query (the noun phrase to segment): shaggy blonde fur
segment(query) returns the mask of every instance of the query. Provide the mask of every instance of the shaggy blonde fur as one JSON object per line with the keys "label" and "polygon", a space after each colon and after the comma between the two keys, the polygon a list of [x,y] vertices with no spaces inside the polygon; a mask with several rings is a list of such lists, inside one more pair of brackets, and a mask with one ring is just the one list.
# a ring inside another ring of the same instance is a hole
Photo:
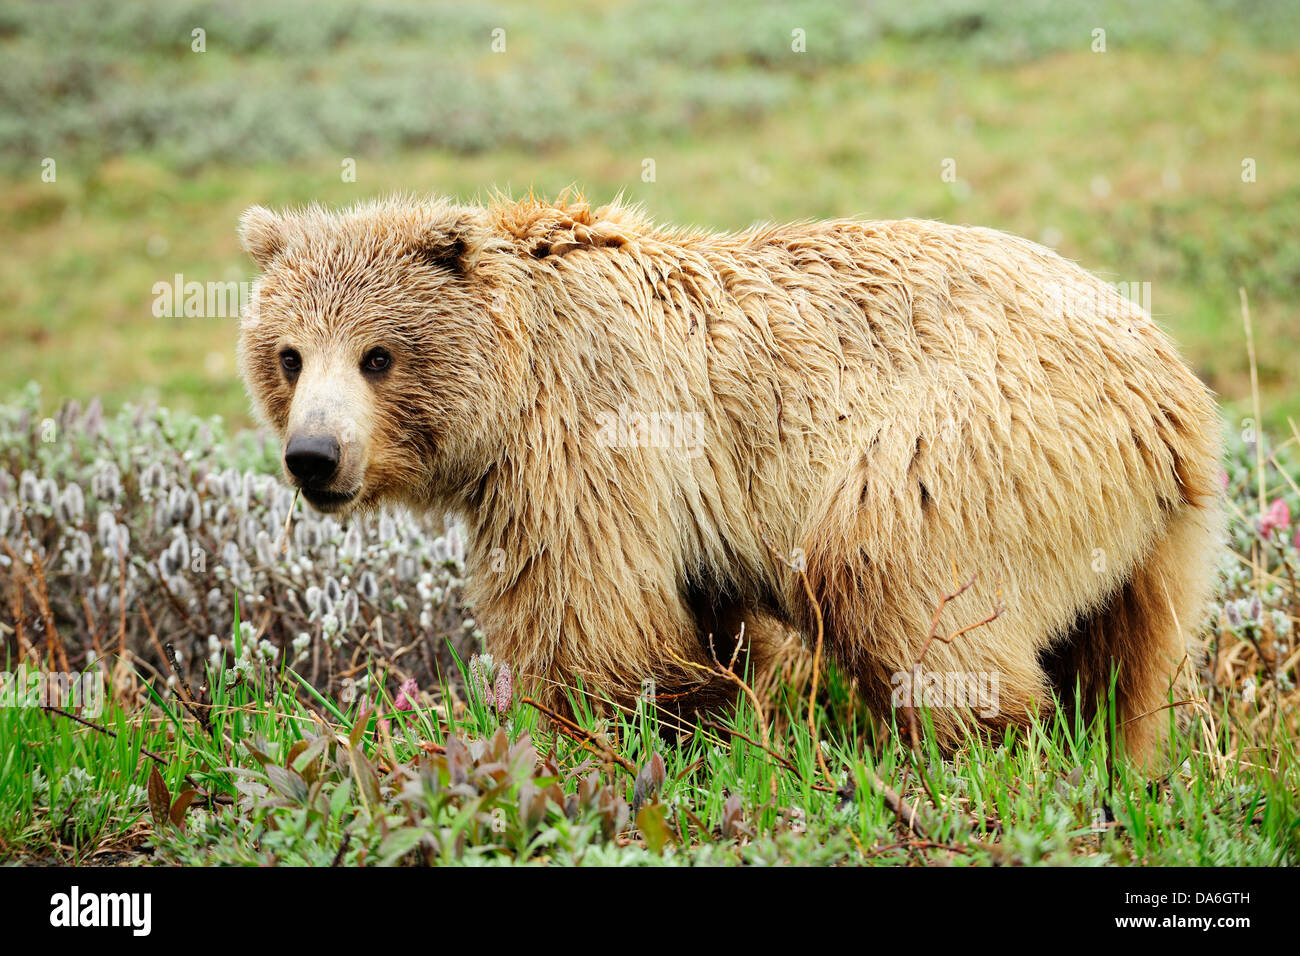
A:
{"label": "shaggy blonde fur", "polygon": [[[1021,725],[1079,687],[1087,707],[1107,692],[1112,665],[1129,748],[1145,761],[1156,751],[1169,715],[1159,710],[1189,670],[1220,522],[1217,493],[1219,423],[1212,398],[1146,314],[1087,273],[1042,246],[994,231],[928,222],[814,222],[721,234],[658,228],[626,207],[500,200],[483,207],[393,199],[334,214],[316,208],[279,217],[257,207],[244,216],[244,244],[265,270],[244,325],[240,367],[269,421],[285,431],[295,393],[274,358],[286,342],[302,352],[304,377],[315,367],[367,410],[344,409],[364,475],[355,506],[391,501],[460,514],[470,531],[472,599],[493,650],[557,704],[578,679],[596,696],[626,704],[653,678],[660,700],[684,712],[715,705],[731,692],[681,664],[728,654],[743,623],[753,667],[791,626],[810,632],[814,615],[797,578],[767,553],[758,523],[778,549],[801,557],[825,620],[826,645],[881,715],[890,711],[893,675],[912,669],[940,596],[978,572],[975,588],[943,613],[946,629],[973,621],[1000,599],[1006,611],[990,625],[928,651],[927,672],[997,674],[1000,704],[989,726]],[[363,387],[340,379],[372,343],[392,349],[392,375]],[[932,713],[942,743],[955,744],[970,711],[943,707]]]}

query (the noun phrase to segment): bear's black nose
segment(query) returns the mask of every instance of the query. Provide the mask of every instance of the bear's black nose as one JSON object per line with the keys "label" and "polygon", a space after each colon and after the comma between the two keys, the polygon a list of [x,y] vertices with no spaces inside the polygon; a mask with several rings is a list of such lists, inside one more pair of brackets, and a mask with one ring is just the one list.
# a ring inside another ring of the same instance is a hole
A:
{"label": "bear's black nose", "polygon": [[290,439],[283,458],[288,469],[306,488],[320,488],[332,478],[340,462],[340,447],[333,437],[326,435],[295,436]]}

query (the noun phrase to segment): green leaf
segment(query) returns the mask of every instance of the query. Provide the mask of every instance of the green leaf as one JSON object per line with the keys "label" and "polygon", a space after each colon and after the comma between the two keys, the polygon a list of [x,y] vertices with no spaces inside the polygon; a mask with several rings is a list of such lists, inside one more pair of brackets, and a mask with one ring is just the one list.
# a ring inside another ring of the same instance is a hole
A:
{"label": "green leaf", "polygon": [[422,828],[412,827],[402,827],[392,831],[381,841],[378,851],[381,866],[390,866],[397,863],[419,844],[425,832]]}
{"label": "green leaf", "polygon": [[323,734],[308,741],[303,741],[304,746],[301,750],[290,762],[290,767],[303,775],[310,782],[319,774],[319,768],[312,767],[330,743],[330,737]]}
{"label": "green leaf", "polygon": [[357,782],[358,790],[367,811],[372,813],[377,812],[380,801],[380,792],[377,772],[371,763],[359,749],[349,749],[348,754],[353,771],[353,777]]}
{"label": "green leaf", "polygon": [[275,788],[285,796],[299,804],[306,803],[308,796],[308,787],[302,777],[295,772],[269,763],[265,768],[268,776]]}
{"label": "green leaf", "polygon": [[665,805],[661,803],[653,803],[642,807],[636,818],[638,828],[641,832],[647,847],[651,852],[660,855],[666,844],[671,840],[672,833],[666,818]]}
{"label": "green leaf", "polygon": [[351,780],[345,780],[337,786],[331,795],[329,805],[331,818],[336,820],[341,819],[351,797]]}
{"label": "green leaf", "polygon": [[272,759],[266,752],[270,745],[263,739],[259,735],[254,741],[242,740],[241,743],[252,757],[260,764],[264,766],[273,763]]}
{"label": "green leaf", "polygon": [[285,672],[297,680],[303,689],[337,720],[341,723],[345,723],[347,719],[345,715],[334,702],[321,694],[306,678],[299,674],[292,667],[286,667]]}

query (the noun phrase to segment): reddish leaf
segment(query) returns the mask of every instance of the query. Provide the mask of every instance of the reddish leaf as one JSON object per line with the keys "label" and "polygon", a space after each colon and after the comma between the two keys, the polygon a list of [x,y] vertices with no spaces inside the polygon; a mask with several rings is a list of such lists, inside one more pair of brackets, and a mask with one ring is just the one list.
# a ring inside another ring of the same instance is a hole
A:
{"label": "reddish leaf", "polygon": [[349,734],[349,740],[350,746],[354,749],[358,748],[366,730],[371,713],[371,710],[363,705],[359,710],[354,725]]}
{"label": "reddish leaf", "polygon": [[171,804],[170,793],[156,766],[151,768],[147,790],[150,809],[156,828],[161,828],[168,821]]}
{"label": "reddish leaf", "polygon": [[733,793],[724,804],[721,828],[724,838],[735,839],[741,836],[753,836],[753,830],[745,823],[742,802],[739,794]]}
{"label": "reddish leaf", "polygon": [[448,738],[445,747],[446,762],[451,784],[456,785],[464,783],[469,779],[469,772],[473,761],[468,749],[464,743],[457,737],[453,735]]}
{"label": "reddish leaf", "polygon": [[305,740],[297,740],[290,748],[284,762],[285,768],[292,768],[294,761],[309,745],[309,741]]}
{"label": "reddish leaf", "polygon": [[666,778],[666,767],[663,759],[658,753],[654,753],[649,761],[641,767],[635,779],[633,797],[633,809],[634,813],[644,804],[655,797],[661,790]]}
{"label": "reddish leaf", "polygon": [[184,817],[189,806],[198,795],[198,791],[191,788],[185,790],[178,794],[170,809],[169,816],[171,823],[180,828],[184,828]]}

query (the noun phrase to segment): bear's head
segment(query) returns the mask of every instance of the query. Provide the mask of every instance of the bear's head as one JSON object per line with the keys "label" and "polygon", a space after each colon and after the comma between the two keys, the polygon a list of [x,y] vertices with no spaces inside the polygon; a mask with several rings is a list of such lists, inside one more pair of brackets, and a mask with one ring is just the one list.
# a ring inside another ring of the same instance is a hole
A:
{"label": "bear's head", "polygon": [[425,508],[452,500],[482,466],[493,423],[503,418],[513,376],[504,365],[511,331],[492,316],[492,280],[479,265],[488,237],[484,209],[441,202],[380,202],[333,214],[317,207],[279,215],[261,207],[250,208],[241,219],[242,245],[261,269],[241,325],[239,364],[246,386],[261,416],[280,435],[285,475],[318,511],[341,512],[392,501]]}

